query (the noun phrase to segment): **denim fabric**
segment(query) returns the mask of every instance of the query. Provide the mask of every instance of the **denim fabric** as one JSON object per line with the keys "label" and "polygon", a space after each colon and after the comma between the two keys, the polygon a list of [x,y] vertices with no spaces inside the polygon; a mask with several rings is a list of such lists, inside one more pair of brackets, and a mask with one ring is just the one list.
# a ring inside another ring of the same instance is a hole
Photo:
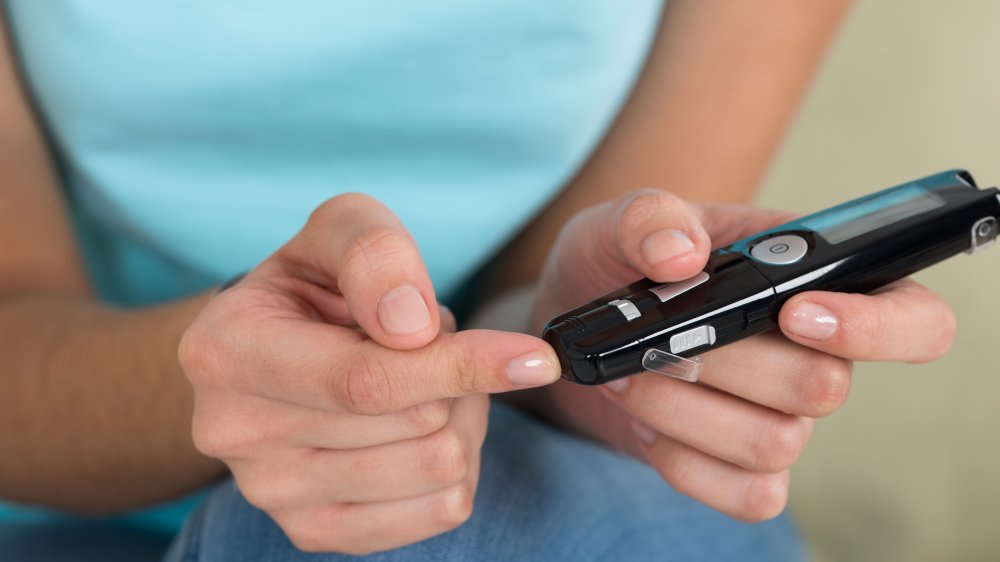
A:
{"label": "denim fabric", "polygon": [[[672,491],[654,471],[639,462],[537,422],[522,413],[494,401],[483,457],[481,478],[472,518],[458,529],[410,546],[365,557],[370,561],[463,560],[618,560],[726,560],[779,562],[805,559],[805,552],[793,526],[786,516],[761,524],[745,524],[722,515]],[[231,481],[218,486],[205,504],[191,516],[167,557],[167,562],[324,561],[358,560],[349,556],[334,554],[308,554],[298,551],[266,514],[248,504]]]}

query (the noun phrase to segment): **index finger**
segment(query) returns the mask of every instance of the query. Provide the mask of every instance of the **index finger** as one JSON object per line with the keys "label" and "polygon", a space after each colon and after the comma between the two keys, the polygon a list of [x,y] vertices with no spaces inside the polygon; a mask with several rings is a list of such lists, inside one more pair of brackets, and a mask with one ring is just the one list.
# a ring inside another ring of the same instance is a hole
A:
{"label": "index finger", "polygon": [[416,350],[398,350],[384,347],[355,330],[313,322],[290,319],[273,322],[267,332],[259,334],[252,349],[256,363],[264,368],[267,376],[253,378],[247,381],[248,391],[271,398],[283,400],[309,407],[368,415],[382,415],[434,400],[477,394],[497,393],[549,384],[560,377],[559,362],[552,348],[543,340],[523,334],[488,330],[471,330],[454,333],[441,332],[430,344]]}
{"label": "index finger", "polygon": [[437,300],[427,271],[412,238],[392,212],[376,200],[364,194],[348,193],[330,199],[314,211],[305,228],[277,253],[276,257],[294,265],[295,274],[342,294],[353,319],[371,337],[383,345],[401,349],[412,349],[427,344],[437,334],[440,320],[436,306],[428,306]]}
{"label": "index finger", "polygon": [[797,343],[847,359],[875,361],[901,361],[917,363],[933,361],[943,356],[951,346],[956,328],[955,317],[947,303],[940,297],[922,285],[910,279],[902,279],[868,295],[858,294],[811,291],[795,295],[782,308],[779,315],[779,323],[784,334]]}
{"label": "index finger", "polygon": [[451,333],[441,333],[434,342],[418,350],[404,351],[384,348],[369,340],[362,342],[360,349],[344,365],[345,369],[331,380],[333,399],[338,407],[357,414],[376,415],[399,411],[425,402],[478,394],[494,394],[551,384],[560,378],[561,370],[557,356],[550,346],[539,338],[517,333],[478,329]]}

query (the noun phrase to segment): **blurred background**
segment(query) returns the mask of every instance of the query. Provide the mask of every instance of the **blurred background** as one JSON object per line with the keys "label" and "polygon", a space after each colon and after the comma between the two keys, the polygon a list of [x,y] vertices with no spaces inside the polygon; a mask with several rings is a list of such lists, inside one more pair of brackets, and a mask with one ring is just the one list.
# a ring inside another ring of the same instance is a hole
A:
{"label": "blurred background", "polygon": [[[951,302],[959,320],[958,338],[948,358],[930,365],[858,364],[848,404],[818,425],[815,435],[793,475],[791,504],[818,561],[925,561],[1000,560],[1000,406],[1000,246],[973,256],[959,256],[917,276]],[[810,212],[882,188],[952,167],[969,168],[983,188],[1000,184],[1000,1],[869,0],[856,2],[758,198],[761,205]]]}

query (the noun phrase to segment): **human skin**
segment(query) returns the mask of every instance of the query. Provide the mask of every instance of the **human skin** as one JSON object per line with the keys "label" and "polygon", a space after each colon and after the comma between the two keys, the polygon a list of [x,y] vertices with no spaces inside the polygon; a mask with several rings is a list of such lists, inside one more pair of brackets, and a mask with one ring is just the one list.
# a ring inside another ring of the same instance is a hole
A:
{"label": "human skin", "polygon": [[[815,419],[833,413],[848,398],[853,360],[927,362],[943,357],[953,343],[956,321],[946,302],[913,280],[903,279],[867,295],[807,291],[791,298],[779,312],[780,331],[753,337],[707,353],[699,383],[693,384],[651,373],[613,381],[598,390],[562,381],[544,390],[522,393],[517,399],[522,406],[550,420],[607,443],[650,463],[676,490],[741,520],[757,521],[778,515],[787,503],[790,470],[811,435]],[[643,190],[581,212],[565,227],[543,271],[532,318],[536,333],[547,319],[644,276],[664,283],[688,278],[703,269],[709,250],[791,220],[792,214],[734,205],[691,204],[663,191]],[[691,245],[675,242],[685,232]]]}
{"label": "human skin", "polygon": [[[551,384],[558,378],[558,363],[548,345],[533,336],[485,330],[441,331],[432,288],[413,241],[389,210],[365,195],[349,194],[333,198],[316,212],[301,233],[237,284],[207,305],[181,341],[180,359],[196,391],[194,436],[200,451],[226,461],[247,501],[269,513],[299,549],[360,554],[402,546],[453,528],[471,516],[490,394]],[[783,334],[752,338],[709,354],[701,384],[689,384],[650,373],[614,382],[600,390],[565,385],[533,390],[537,400],[526,404],[563,424],[645,458],[674,488],[734,517],[754,522],[778,515],[787,503],[788,472],[810,436],[814,418],[833,412],[847,398],[852,359],[930,361],[948,351],[955,325],[948,305],[921,286],[909,280],[871,296],[811,292],[794,297],[779,315]],[[692,206],[665,192],[647,189],[583,211],[566,226],[542,274],[536,318],[543,318],[642,275],[661,281],[677,281],[702,270],[714,240],[782,223],[789,215],[742,206]]]}
{"label": "human skin", "polygon": [[[175,352],[183,333],[212,297],[209,293],[147,309],[118,310],[98,302],[89,286],[45,146],[18,82],[9,52],[5,47],[0,60],[0,222],[0,333],[5,339],[2,368],[6,391],[0,395],[0,449],[0,496],[18,501],[89,512],[117,511],[175,497],[224,475],[226,466],[199,453],[190,435],[194,397]],[[538,277],[541,265],[562,225],[579,210],[642,185],[663,186],[680,195],[731,201],[747,199],[776,144],[843,9],[844,2],[817,2],[805,8],[790,0],[757,2],[752,8],[738,3],[701,0],[672,2],[665,11],[662,28],[641,81],[607,137],[573,181],[500,256],[486,292],[497,292]],[[438,307],[429,306],[433,326],[409,341],[371,335],[379,345],[410,351],[439,336]],[[362,552],[421,536],[369,537],[357,532],[356,543],[305,545]],[[468,505],[445,497],[458,512],[422,532],[427,536],[459,523]],[[411,438],[436,426],[414,415]],[[212,436],[209,423],[199,435],[210,444],[223,440]],[[486,406],[474,395],[464,403],[478,402],[478,420]],[[188,359],[200,365],[197,344]],[[223,303],[241,293],[237,291],[214,300]],[[423,291],[424,302],[433,303],[432,292]],[[464,462],[474,462],[473,446]],[[308,475],[297,484],[308,489]],[[424,408],[440,415],[440,406]]]}

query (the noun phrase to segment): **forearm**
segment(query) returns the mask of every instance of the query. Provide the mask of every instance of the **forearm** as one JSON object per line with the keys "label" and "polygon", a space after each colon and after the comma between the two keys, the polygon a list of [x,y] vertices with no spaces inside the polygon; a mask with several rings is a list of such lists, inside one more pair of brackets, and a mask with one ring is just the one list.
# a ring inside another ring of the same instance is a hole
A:
{"label": "forearm", "polygon": [[223,465],[199,455],[192,444],[191,431],[192,393],[175,355],[182,332],[209,298],[203,295],[165,306],[140,310],[115,310],[82,298],[41,296],[0,299],[0,339],[2,343],[0,419],[0,498],[86,512],[103,512],[132,508],[175,497],[223,474]]}

